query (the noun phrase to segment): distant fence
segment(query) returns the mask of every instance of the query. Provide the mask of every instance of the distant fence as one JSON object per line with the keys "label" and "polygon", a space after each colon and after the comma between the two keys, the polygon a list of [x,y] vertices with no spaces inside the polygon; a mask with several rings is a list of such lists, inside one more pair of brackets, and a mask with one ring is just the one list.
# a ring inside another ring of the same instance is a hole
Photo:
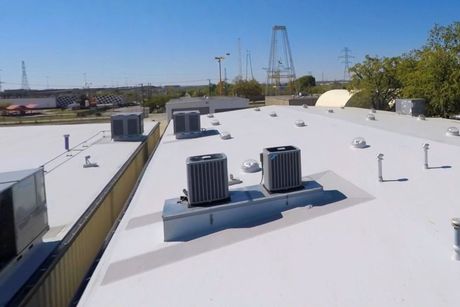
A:
{"label": "distant fence", "polygon": [[136,150],[93,202],[62,241],[56,250],[9,304],[13,306],[68,306],[94,261],[112,227],[118,219],[121,212],[129,198],[129,196],[149,158],[153,153],[160,139],[160,128],[158,124],[147,138]]}

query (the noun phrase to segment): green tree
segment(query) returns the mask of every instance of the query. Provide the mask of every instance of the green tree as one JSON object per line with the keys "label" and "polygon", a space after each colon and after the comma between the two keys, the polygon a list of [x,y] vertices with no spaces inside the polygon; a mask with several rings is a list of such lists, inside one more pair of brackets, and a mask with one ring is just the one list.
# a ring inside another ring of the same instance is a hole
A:
{"label": "green tree", "polygon": [[305,92],[310,93],[312,87],[316,86],[316,80],[313,76],[309,75],[304,75],[296,80],[297,86],[297,90],[301,92]]}
{"label": "green tree", "polygon": [[233,85],[233,94],[237,96],[249,98],[251,100],[256,97],[261,96],[263,91],[262,87],[258,81],[254,80],[240,80]]}
{"label": "green tree", "polygon": [[350,86],[352,89],[356,89],[362,91],[364,96],[369,97],[372,107],[376,109],[386,110],[390,110],[389,102],[396,98],[400,92],[401,86],[401,82],[398,77],[398,64],[401,62],[399,57],[384,58],[374,57],[367,55],[362,63],[357,64],[350,68],[352,75]]}

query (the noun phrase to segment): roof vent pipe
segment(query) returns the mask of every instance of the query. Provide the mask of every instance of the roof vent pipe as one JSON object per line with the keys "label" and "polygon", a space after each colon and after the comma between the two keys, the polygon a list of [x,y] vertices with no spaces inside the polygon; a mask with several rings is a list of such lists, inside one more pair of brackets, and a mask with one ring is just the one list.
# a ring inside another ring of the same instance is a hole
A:
{"label": "roof vent pipe", "polygon": [[421,114],[419,115],[418,115],[417,119],[420,120],[426,120],[426,119],[425,115]]}
{"label": "roof vent pipe", "polygon": [[378,161],[378,176],[379,182],[383,182],[384,180],[383,181],[382,168],[382,161],[384,156],[381,152],[377,157]]}
{"label": "roof vent pipe", "polygon": [[274,112],[270,112],[269,115],[272,117],[277,117],[277,113],[273,111]]}
{"label": "roof vent pipe", "polygon": [[214,118],[211,122],[211,124],[215,126],[220,125],[220,124],[219,120],[215,119]]}
{"label": "roof vent pipe", "polygon": [[428,163],[428,155],[429,145],[430,144],[426,143],[423,145],[424,153],[424,168],[427,169],[429,168]]}
{"label": "roof vent pipe", "polygon": [[451,222],[454,229],[454,239],[453,250],[454,248],[453,260],[459,261],[460,259],[460,218],[456,217],[458,218],[452,218]]}
{"label": "roof vent pipe", "polygon": [[260,109],[261,108],[258,107],[254,108],[254,111],[260,111]]}
{"label": "roof vent pipe", "polygon": [[366,119],[369,120],[370,120],[374,121],[375,119],[375,115],[371,113],[368,114]]}
{"label": "roof vent pipe", "polygon": [[332,109],[328,109],[327,112],[330,113],[334,113],[334,110]]}
{"label": "roof vent pipe", "polygon": [[449,127],[446,132],[446,135],[451,136],[459,136],[459,132],[458,128],[454,127]]}
{"label": "roof vent pipe", "polygon": [[68,151],[70,150],[70,142],[69,140],[70,136],[69,134],[65,134],[64,137],[64,142],[65,150]]}
{"label": "roof vent pipe", "polygon": [[210,113],[206,116],[209,118],[213,118],[215,116],[211,113]]}
{"label": "roof vent pipe", "polygon": [[307,104],[303,104],[302,107],[304,108],[308,108],[308,105]]}

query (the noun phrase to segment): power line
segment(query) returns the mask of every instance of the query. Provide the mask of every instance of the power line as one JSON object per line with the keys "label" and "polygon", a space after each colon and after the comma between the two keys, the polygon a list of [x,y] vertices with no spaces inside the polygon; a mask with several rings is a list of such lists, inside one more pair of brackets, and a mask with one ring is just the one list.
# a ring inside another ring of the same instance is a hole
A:
{"label": "power line", "polygon": [[339,56],[339,59],[342,59],[341,63],[345,64],[344,65],[344,80],[349,80],[350,75],[349,74],[350,64],[352,64],[352,63],[351,59],[355,57],[351,55],[351,50],[347,47],[346,47],[340,52],[344,55]]}

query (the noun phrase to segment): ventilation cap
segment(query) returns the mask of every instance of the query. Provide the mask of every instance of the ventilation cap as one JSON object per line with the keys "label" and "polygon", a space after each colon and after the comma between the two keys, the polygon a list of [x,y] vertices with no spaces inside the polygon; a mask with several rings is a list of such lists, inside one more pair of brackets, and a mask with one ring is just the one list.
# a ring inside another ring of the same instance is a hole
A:
{"label": "ventilation cap", "polygon": [[210,113],[206,116],[209,118],[213,118],[215,116],[211,113]]}
{"label": "ventilation cap", "polygon": [[211,124],[215,126],[220,125],[220,124],[219,120],[215,119],[214,118],[211,122]]}
{"label": "ventilation cap", "polygon": [[370,112],[367,116],[367,120],[375,120],[375,115],[371,113]]}
{"label": "ventilation cap", "polygon": [[268,114],[272,117],[277,117],[277,113],[273,111]]}
{"label": "ventilation cap", "polygon": [[224,131],[220,133],[220,135],[221,139],[225,140],[230,139],[232,138],[230,133],[226,131]]}
{"label": "ventilation cap", "polygon": [[303,104],[302,107],[304,108],[308,108],[308,105],[307,104]]}
{"label": "ventilation cap", "polygon": [[449,127],[446,132],[446,135],[453,136],[459,136],[459,132],[458,128],[454,127]]}
{"label": "ventilation cap", "polygon": [[258,162],[256,160],[252,159],[247,159],[249,160],[246,160],[242,163],[241,168],[244,172],[249,173],[254,173],[260,171],[261,169]]}
{"label": "ventilation cap", "polygon": [[260,111],[260,109],[261,108],[258,107],[254,108],[254,111]]}
{"label": "ventilation cap", "polygon": [[334,110],[332,109],[328,109],[327,112],[330,113],[334,113]]}
{"label": "ventilation cap", "polygon": [[365,139],[362,137],[357,137],[352,140],[351,145],[354,148],[367,148],[368,146]]}
{"label": "ventilation cap", "polygon": [[425,120],[426,119],[425,115],[421,114],[419,115],[418,115],[417,119],[420,120]]}
{"label": "ventilation cap", "polygon": [[302,120],[296,120],[295,123],[296,126],[299,127],[303,127],[305,126],[305,122]]}

